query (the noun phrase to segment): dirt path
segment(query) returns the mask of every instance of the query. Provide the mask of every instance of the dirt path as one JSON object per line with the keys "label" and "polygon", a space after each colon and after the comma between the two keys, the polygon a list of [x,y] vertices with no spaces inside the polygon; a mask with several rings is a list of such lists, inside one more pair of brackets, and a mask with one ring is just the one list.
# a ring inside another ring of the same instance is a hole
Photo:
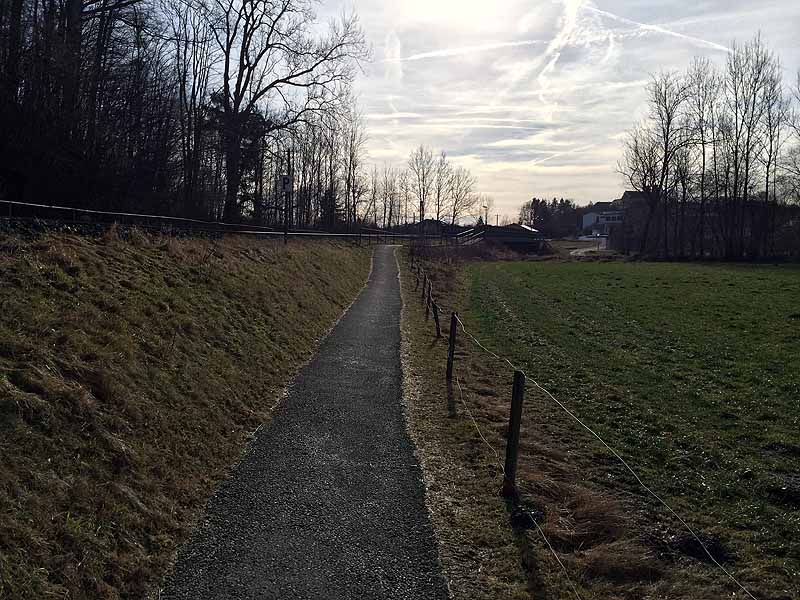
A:
{"label": "dirt path", "polygon": [[399,324],[401,304],[394,249],[383,246],[376,249],[370,282],[309,364],[300,373],[268,425],[260,431],[242,462],[210,501],[203,524],[180,553],[173,573],[169,576],[160,598],[224,599],[287,598],[401,598],[438,599],[447,597],[446,584],[439,568],[434,537],[425,507],[420,469],[406,431],[401,405],[400,337]]}

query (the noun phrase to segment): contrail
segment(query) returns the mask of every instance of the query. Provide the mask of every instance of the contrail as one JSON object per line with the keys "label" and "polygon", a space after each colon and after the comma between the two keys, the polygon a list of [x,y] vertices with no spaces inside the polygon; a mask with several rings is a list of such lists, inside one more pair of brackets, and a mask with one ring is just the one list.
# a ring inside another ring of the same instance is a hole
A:
{"label": "contrail", "polygon": [[591,149],[597,146],[597,144],[590,144],[588,145],[564,151],[554,153],[551,155],[541,159],[530,161],[528,164],[531,166],[535,166],[540,164],[562,156],[583,152]]}
{"label": "contrail", "polygon": [[578,23],[579,11],[585,4],[585,0],[567,0],[565,3],[565,11],[561,21],[561,28],[554,38],[549,42],[543,59],[547,61],[537,76],[537,80],[542,91],[539,96],[541,102],[546,104],[545,94],[550,86],[548,79],[548,75],[555,70],[555,66],[560,58],[562,51],[570,41]]}
{"label": "contrail", "polygon": [[641,23],[588,5],[583,5],[584,9],[624,24],[636,27],[642,30],[650,31],[690,41],[724,52],[729,52],[728,48],[714,42],[676,32],[660,26]]}
{"label": "contrail", "polygon": [[386,59],[383,62],[409,62],[432,58],[448,57],[464,55],[482,52],[498,49],[545,44],[543,40],[522,40],[513,42],[503,42],[444,49],[411,55],[412,56]]}

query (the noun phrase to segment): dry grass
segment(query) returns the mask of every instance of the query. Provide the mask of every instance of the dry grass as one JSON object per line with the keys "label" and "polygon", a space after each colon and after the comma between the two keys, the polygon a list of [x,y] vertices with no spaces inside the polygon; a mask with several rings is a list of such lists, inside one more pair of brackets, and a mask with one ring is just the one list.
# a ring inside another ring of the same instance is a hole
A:
{"label": "dry grass", "polygon": [[207,497],[237,459],[251,431],[268,419],[277,394],[363,285],[369,266],[369,254],[346,244],[294,241],[285,249],[281,243],[237,238],[216,242],[131,235],[124,242],[111,230],[102,240],[50,235],[31,242],[9,237],[0,240],[0,538],[0,598],[142,598],[157,585],[181,540],[185,539]]}
{"label": "dry grass", "polygon": [[[407,409],[410,426],[418,446],[428,489],[428,504],[439,537],[442,561],[455,598],[575,598],[569,582],[529,518],[512,517],[511,506],[499,495],[511,390],[511,369],[482,352],[460,332],[456,355],[456,380],[450,392],[444,378],[449,319],[443,320],[444,337],[437,340],[415,287],[407,256],[403,256],[404,334]],[[570,580],[584,600],[686,598],[739,598],[713,570],[681,553],[665,552],[647,536],[652,530],[648,517],[650,506],[640,497],[626,493],[611,494],[606,486],[596,484],[585,472],[586,461],[605,459],[562,441],[573,433],[535,409],[542,400],[528,389],[518,475],[521,503],[526,513],[533,516],[565,566]],[[425,268],[433,277],[435,295],[442,304],[466,306],[467,275],[458,259],[426,261]],[[477,434],[473,417],[489,445]]]}

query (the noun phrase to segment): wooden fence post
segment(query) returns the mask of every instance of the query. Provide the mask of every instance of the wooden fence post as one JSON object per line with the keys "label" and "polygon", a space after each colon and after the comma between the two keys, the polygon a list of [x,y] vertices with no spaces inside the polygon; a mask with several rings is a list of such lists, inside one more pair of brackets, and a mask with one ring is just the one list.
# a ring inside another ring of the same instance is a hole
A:
{"label": "wooden fence post", "polygon": [[514,372],[512,399],[508,436],[506,448],[506,453],[502,494],[507,498],[513,498],[517,496],[516,481],[521,419],[525,385],[525,376],[523,372],[518,370]]}
{"label": "wooden fence post", "polygon": [[439,310],[438,305],[434,302],[432,302],[433,315],[435,324],[436,332],[436,337],[441,339],[441,330],[439,316]]}
{"label": "wooden fence post", "polygon": [[423,272],[423,283],[422,290],[421,301],[424,301],[426,296],[426,288],[428,284],[428,279],[427,274]]}
{"label": "wooden fence post", "polygon": [[451,312],[450,328],[448,346],[448,351],[446,375],[446,380],[451,381],[453,377],[454,355],[456,343],[457,327],[457,316],[455,312]]}

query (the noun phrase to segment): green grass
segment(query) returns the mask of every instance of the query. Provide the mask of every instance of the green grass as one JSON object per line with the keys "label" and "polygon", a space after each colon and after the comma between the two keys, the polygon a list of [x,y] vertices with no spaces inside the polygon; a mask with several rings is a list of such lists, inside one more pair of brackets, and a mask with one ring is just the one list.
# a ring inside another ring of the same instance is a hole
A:
{"label": "green grass", "polygon": [[[632,463],[648,483],[693,524],[718,539],[731,555],[732,569],[762,598],[794,598],[800,596],[800,488],[797,476],[800,453],[800,270],[792,266],[738,266],[630,263],[507,263],[474,263],[466,268],[462,311],[466,322],[496,351],[511,358],[572,409]],[[533,423],[526,433],[568,453],[569,463],[578,464],[584,481],[611,496],[630,498],[645,507],[639,533],[666,541],[681,527],[646,497],[598,446],[545,398],[529,388],[526,410]]]}
{"label": "green grass", "polygon": [[11,237],[0,238],[0,598],[138,598],[154,591],[180,543],[191,530],[205,502],[239,456],[251,432],[268,419],[280,391],[362,287],[369,269],[369,254],[346,243],[292,241],[287,247],[270,241],[229,238],[217,243],[139,235],[125,242],[111,235],[102,240],[52,234],[32,241]]}

